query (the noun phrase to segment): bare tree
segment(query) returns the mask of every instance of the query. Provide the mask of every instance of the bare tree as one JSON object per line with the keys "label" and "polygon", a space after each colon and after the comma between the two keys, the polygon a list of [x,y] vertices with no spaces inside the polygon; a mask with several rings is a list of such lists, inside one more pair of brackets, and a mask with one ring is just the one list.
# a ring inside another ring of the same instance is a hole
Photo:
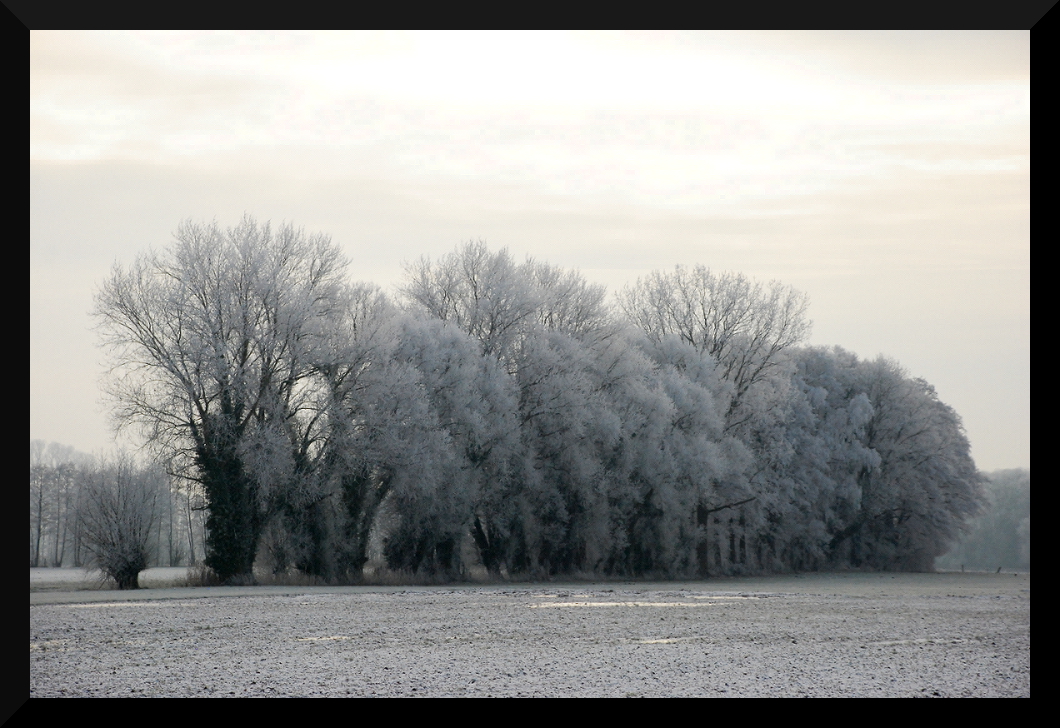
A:
{"label": "bare tree", "polygon": [[138,575],[148,564],[150,541],[159,512],[159,501],[166,488],[165,475],[158,470],[138,468],[125,456],[111,464],[102,463],[93,471],[85,471],[86,476],[81,485],[83,495],[80,513],[81,532],[85,547],[92,556],[91,561],[108,577],[115,581],[119,589],[138,589]]}
{"label": "bare tree", "polygon": [[578,270],[568,270],[540,261],[530,259],[521,267],[529,282],[537,291],[538,307],[538,322],[546,330],[562,332],[579,339],[607,338],[614,335],[617,328],[606,303],[607,293],[605,285],[588,283]]}
{"label": "bare tree", "polygon": [[45,501],[50,487],[51,471],[44,465],[43,458],[45,443],[40,440],[31,440],[30,482],[30,567],[40,567],[41,543],[44,531]]}
{"label": "bare tree", "polygon": [[72,551],[74,566],[79,565],[79,544],[76,517],[78,495],[77,480],[78,468],[89,460],[89,456],[61,443],[31,440],[30,465],[30,566],[62,566]]}
{"label": "bare tree", "polygon": [[480,342],[483,355],[506,359],[525,331],[533,322],[541,301],[540,291],[529,285],[527,271],[516,263],[506,248],[492,253],[483,241],[467,244],[433,262],[425,257],[406,267],[406,282],[401,292],[414,306],[441,320],[450,322]]}
{"label": "bare tree", "polygon": [[704,266],[698,265],[690,270],[679,265],[670,273],[655,271],[621,293],[618,301],[629,318],[655,342],[674,334],[717,361],[721,376],[733,385],[734,391],[728,412],[730,428],[742,420],[740,409],[750,389],[770,376],[782,362],[781,353],[807,338],[812,323],[805,317],[808,306],[808,296],[775,280],[765,285],[738,273],[715,273]]}

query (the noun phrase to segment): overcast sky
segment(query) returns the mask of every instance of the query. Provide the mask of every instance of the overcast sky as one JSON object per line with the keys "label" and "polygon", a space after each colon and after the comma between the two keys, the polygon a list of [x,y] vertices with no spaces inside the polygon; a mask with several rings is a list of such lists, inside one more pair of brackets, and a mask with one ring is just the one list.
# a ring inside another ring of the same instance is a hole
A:
{"label": "overcast sky", "polygon": [[314,33],[30,31],[30,369],[30,436],[98,453],[114,446],[98,391],[102,359],[89,318],[93,292],[115,261],[127,263],[150,246],[164,247],[185,217],[233,226],[244,213],[329,234],[349,254],[354,277],[389,286],[401,279],[403,261],[443,254],[469,239],[579,270],[615,291],[653,269],[696,264],[787,282],[810,294],[814,345],[839,345],[867,359],[883,353],[930,382],[963,418],[981,469],[1030,466],[1029,403],[1029,31],[980,32]]}

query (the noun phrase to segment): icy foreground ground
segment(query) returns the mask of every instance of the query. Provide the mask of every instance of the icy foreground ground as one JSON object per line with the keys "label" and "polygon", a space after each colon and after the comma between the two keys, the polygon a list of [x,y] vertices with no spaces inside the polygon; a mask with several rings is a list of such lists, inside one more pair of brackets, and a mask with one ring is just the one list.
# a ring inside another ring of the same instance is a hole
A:
{"label": "icy foreground ground", "polygon": [[1030,574],[845,574],[714,580],[690,583],[637,583],[419,588],[412,587],[149,589],[133,593],[99,591],[30,593],[30,695],[37,696],[1021,696],[1030,697]]}

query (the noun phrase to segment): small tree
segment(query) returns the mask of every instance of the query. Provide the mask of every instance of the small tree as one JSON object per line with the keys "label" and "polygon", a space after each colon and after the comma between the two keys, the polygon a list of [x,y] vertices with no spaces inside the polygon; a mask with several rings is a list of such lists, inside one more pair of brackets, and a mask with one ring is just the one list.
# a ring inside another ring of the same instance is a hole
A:
{"label": "small tree", "polygon": [[115,580],[119,589],[139,588],[138,573],[147,567],[150,535],[158,514],[158,496],[163,485],[163,475],[157,471],[138,468],[126,458],[120,458],[113,464],[101,464],[97,470],[88,473],[83,486],[82,508],[79,515],[84,546],[91,555],[91,560],[106,576]]}

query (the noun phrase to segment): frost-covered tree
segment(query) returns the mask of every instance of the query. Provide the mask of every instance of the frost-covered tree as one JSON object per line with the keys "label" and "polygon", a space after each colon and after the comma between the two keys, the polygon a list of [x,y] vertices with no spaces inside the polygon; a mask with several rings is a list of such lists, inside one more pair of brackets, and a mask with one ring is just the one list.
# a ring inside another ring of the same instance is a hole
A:
{"label": "frost-covered tree", "polygon": [[483,241],[466,244],[435,261],[425,257],[407,267],[402,293],[412,305],[438,319],[450,322],[479,342],[483,354],[504,360],[518,343],[524,331],[532,325],[541,300],[541,293],[530,284],[525,266],[520,266],[505,249],[491,252]]}
{"label": "frost-covered tree", "polygon": [[279,490],[270,513],[265,543],[274,572],[294,568],[325,579],[358,580],[368,556],[368,536],[392,481],[387,454],[393,446],[387,435],[405,414],[390,401],[395,390],[407,385],[399,372],[388,369],[394,338],[396,310],[378,286],[363,283],[341,286],[335,294],[327,325],[308,358],[312,382],[301,422],[302,439],[299,487]]}
{"label": "frost-covered tree", "polygon": [[727,414],[730,428],[747,417],[742,406],[752,388],[769,379],[783,362],[782,353],[806,339],[812,323],[806,318],[808,296],[775,280],[765,284],[736,273],[716,273],[698,264],[691,269],[678,265],[672,273],[656,271],[620,292],[619,301],[628,318],[654,340],[670,335],[676,335],[717,362],[721,376],[734,386]]}
{"label": "frost-covered tree", "polygon": [[649,338],[641,345],[656,367],[653,376],[660,394],[665,395],[665,405],[653,413],[652,422],[665,412],[660,422],[651,426],[655,437],[637,438],[641,462],[635,470],[637,480],[651,484],[654,501],[669,505],[658,510],[669,524],[658,533],[670,540],[680,533],[684,561],[677,573],[692,571],[702,575],[719,572],[720,546],[717,525],[723,513],[727,515],[755,498],[747,477],[752,461],[750,452],[740,440],[725,430],[725,414],[731,397],[732,385],[721,378],[716,362],[676,335],[668,334],[653,340]]}
{"label": "frost-covered tree", "polygon": [[403,292],[411,308],[451,324],[478,343],[481,355],[494,361],[507,376],[514,395],[514,440],[507,440],[503,456],[493,458],[490,467],[504,472],[477,502],[473,534],[486,568],[530,572],[564,570],[585,560],[571,540],[579,518],[589,507],[582,497],[596,458],[579,449],[585,445],[592,390],[585,373],[584,341],[604,339],[613,326],[604,302],[604,289],[588,284],[577,274],[532,261],[516,263],[506,249],[492,253],[482,242],[467,244],[434,262],[425,258],[408,268]]}
{"label": "frost-covered tree", "polygon": [[984,504],[983,477],[975,467],[961,420],[953,409],[940,401],[934,388],[922,379],[908,377],[900,366],[882,356],[874,361],[860,363],[854,382],[867,395],[873,413],[864,426],[862,444],[874,451],[879,459],[877,466],[864,466],[858,471],[859,505],[851,523],[832,537],[832,549],[848,549],[850,564],[882,569],[933,570],[934,559],[946,552],[958,538],[968,520],[977,515]]}
{"label": "frost-covered tree", "polygon": [[85,475],[81,483],[83,494],[79,515],[84,543],[91,556],[90,562],[97,566],[105,576],[114,580],[120,590],[138,588],[138,575],[148,564],[153,530],[160,514],[161,503],[168,495],[168,484],[165,474],[160,469],[138,467],[127,457],[122,457],[111,463],[102,462]]}
{"label": "frost-covered tree", "polygon": [[163,251],[144,254],[128,267],[117,265],[96,296],[96,314],[103,341],[113,358],[112,390],[117,406],[114,413],[118,425],[138,424],[169,461],[182,466],[184,474],[202,484],[207,512],[206,564],[224,581],[252,579],[252,564],[265,516],[263,487],[287,488],[291,483],[263,484],[261,463],[285,463],[283,474],[269,471],[274,478],[298,477],[299,460],[312,456],[312,438],[304,428],[313,416],[313,356],[336,306],[346,261],[326,236],[310,236],[290,225],[260,225],[248,217],[232,229],[186,222],[177,229],[174,243]]}
{"label": "frost-covered tree", "polygon": [[[422,554],[427,572],[458,571],[459,545],[470,532],[484,566],[495,573],[500,568],[503,525],[509,521],[513,495],[511,469],[518,457],[519,447],[516,393],[512,381],[495,358],[481,355],[478,342],[449,322],[413,316],[404,319],[393,357],[414,367],[431,419],[443,439],[439,443],[448,453],[435,469],[445,480],[442,488],[412,493],[399,528],[390,540],[388,554],[405,568],[410,568],[413,554]],[[432,523],[435,534],[427,538],[427,522]]]}
{"label": "frost-covered tree", "polygon": [[839,349],[808,348],[793,351],[794,371],[782,415],[768,432],[758,432],[757,458],[753,479],[760,497],[755,504],[757,513],[755,553],[762,568],[769,570],[813,570],[827,565],[846,566],[832,562],[831,539],[855,518],[860,494],[857,478],[861,470],[878,466],[879,456],[862,442],[866,425],[873,411],[867,395],[854,384],[859,364],[856,357]]}
{"label": "frost-covered tree", "polygon": [[577,341],[556,332],[538,330],[527,337],[520,348],[515,382],[518,389],[519,432],[524,455],[520,469],[516,474],[521,508],[512,566],[519,571],[551,573],[580,570],[594,557],[583,548],[594,530],[592,522],[606,510],[606,491],[598,487],[601,481],[598,428],[605,404],[597,397],[591,371],[591,353]]}
{"label": "frost-covered tree", "polygon": [[606,301],[607,295],[605,286],[589,283],[577,270],[568,270],[539,261],[528,260],[522,268],[529,285],[536,293],[530,300],[536,299],[536,321],[545,330],[563,333],[580,340],[594,341],[614,335],[618,328]]}

